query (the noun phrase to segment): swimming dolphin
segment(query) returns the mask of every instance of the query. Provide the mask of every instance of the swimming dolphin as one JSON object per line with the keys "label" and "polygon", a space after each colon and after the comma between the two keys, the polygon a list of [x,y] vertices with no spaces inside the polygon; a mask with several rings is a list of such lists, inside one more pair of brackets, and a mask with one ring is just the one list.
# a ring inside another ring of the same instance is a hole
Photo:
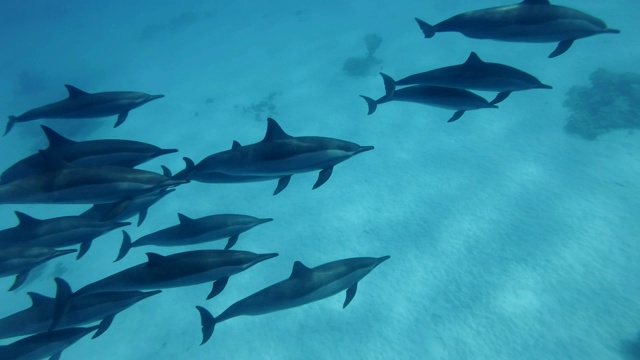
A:
{"label": "swimming dolphin", "polygon": [[188,182],[188,180],[175,180],[153,172],[143,170],[111,166],[89,167],[82,167],[71,165],[60,160],[51,153],[40,151],[51,170],[45,173],[37,174],[5,184],[0,184],[0,204],[23,204],[46,203],[69,204],[88,204],[122,202],[122,209],[129,205],[135,197],[158,191],[163,188],[174,187]]}
{"label": "swimming dolphin", "polygon": [[467,12],[454,16],[435,25],[431,25],[417,18],[415,19],[426,38],[431,38],[438,32],[459,32],[470,38],[481,39],[491,39],[500,41],[538,43],[558,42],[557,48],[548,56],[552,58],[561,55],[569,49],[575,40],[599,34],[609,33],[616,34],[621,31],[609,28],[602,20],[577,10],[562,6],[553,5],[547,0],[525,0],[517,4],[489,8]]}
{"label": "swimming dolphin", "polygon": [[386,256],[378,258],[365,257],[344,259],[328,263],[312,268],[307,267],[299,261],[295,261],[290,278],[263,289],[233,304],[218,316],[214,318],[209,311],[199,306],[195,307],[200,311],[203,337],[201,345],[207,342],[213,333],[216,324],[238,316],[248,315],[252,316],[265,314],[299,306],[324,299],[346,290],[346,297],[343,305],[343,309],[350,303],[356,294],[358,282],[380,264],[391,257]]}
{"label": "swimming dolphin", "polygon": [[[83,166],[112,166],[135,167],[159,156],[171,153],[177,152],[177,149],[163,149],[153,145],[138,141],[110,139],[83,141],[77,142],[64,137],[48,127],[41,125],[50,145],[45,151],[53,151],[64,161],[74,165]],[[2,173],[0,177],[0,183],[6,183],[35,174],[47,171],[46,163],[41,154],[36,153],[17,162]]]}
{"label": "swimming dolphin", "polygon": [[80,259],[89,249],[93,240],[113,230],[121,227],[130,225],[130,222],[101,221],[81,216],[66,216],[47,219],[43,220],[37,219],[19,211],[14,211],[19,222],[18,226],[0,231],[0,249],[8,247],[44,247],[57,248],[73,246],[80,244],[80,249],[76,259]]}
{"label": "swimming dolphin", "polygon": [[[35,360],[48,358],[51,360],[59,360],[62,352],[85,336],[95,331],[100,329],[100,325],[84,328],[70,328],[41,333],[24,338],[7,345],[0,346],[0,360]],[[98,337],[94,335],[93,338]]]}
{"label": "swimming dolphin", "polygon": [[401,86],[418,84],[485,91],[496,91],[500,93],[489,103],[496,104],[504,100],[514,91],[534,89],[552,89],[552,87],[542,83],[535,77],[525,72],[503,64],[485,62],[473,51],[463,64],[445,67],[411,75],[395,82],[390,76],[384,86],[393,87],[386,92],[393,93],[396,86]]}
{"label": "swimming dolphin", "polygon": [[227,284],[229,277],[247,269],[261,262],[277,256],[277,253],[263,254],[256,254],[246,251],[224,250],[195,250],[164,256],[154,253],[147,253],[148,261],[121,271],[96,282],[89,284],[75,292],[75,296],[98,292],[112,291],[150,290],[188,286],[214,281],[213,288],[206,299],[210,299],[219,294]]}
{"label": "swimming dolphin", "polygon": [[157,191],[134,197],[124,210],[120,210],[121,203],[115,203],[95,204],[90,208],[81,214],[80,216],[86,217],[102,221],[106,221],[109,219],[112,221],[122,221],[127,220],[135,216],[138,216],[137,226],[139,227],[147,217],[148,209],[167,195],[175,191],[175,188],[162,188]]}
{"label": "swimming dolphin", "polygon": [[9,133],[16,122],[25,122],[40,119],[53,119],[94,118],[98,118],[119,115],[114,127],[120,126],[127,118],[129,111],[141,106],[153,100],[164,97],[164,95],[150,95],[142,92],[120,91],[89,93],[70,85],[65,85],[68,92],[68,98],[60,101],[32,109],[19,116],[9,116],[9,121],[6,127],[5,135]]}
{"label": "swimming dolphin", "polygon": [[265,177],[279,177],[279,182],[274,195],[286,188],[293,174],[320,170],[318,178],[313,187],[314,190],[324,184],[331,176],[334,166],[362,152],[372,150],[374,146],[363,146],[347,141],[332,138],[311,136],[293,137],[284,132],[277,122],[269,117],[266,134],[261,142],[243,146],[235,143],[231,150],[227,150],[224,155],[215,154],[206,158],[199,163],[192,172],[190,178],[195,180],[197,173],[205,173],[209,172],[225,174],[235,177],[254,177],[258,179]]}
{"label": "swimming dolphin", "polygon": [[378,105],[393,101],[398,101],[409,102],[433,106],[446,109],[457,110],[454,114],[447,122],[452,122],[457,120],[468,110],[473,110],[485,108],[498,108],[495,104],[472,92],[467,90],[447,87],[424,85],[415,85],[395,90],[395,81],[386,74],[381,73],[385,86],[386,94],[380,98],[376,100],[366,96],[360,95],[367,103],[368,107],[368,115],[373,114],[376,110]]}
{"label": "swimming dolphin", "polygon": [[[116,315],[143,300],[161,293],[161,289],[148,292],[133,291],[115,292],[102,292],[70,298],[69,306],[66,313],[62,314],[55,328],[66,328],[80,326],[97,322],[103,322],[100,331],[104,332],[109,326]],[[33,292],[28,293],[33,304],[28,308],[0,319],[0,339],[45,332],[49,330],[53,320],[55,299]],[[57,286],[69,286],[63,279],[56,278]]]}
{"label": "swimming dolphin", "polygon": [[0,277],[3,277],[16,275],[15,281],[8,291],[17,290],[26,280],[31,270],[36,267],[48,261],[57,257],[76,252],[76,249],[58,250],[52,248],[36,247],[11,247],[0,250]]}
{"label": "swimming dolphin", "polygon": [[207,216],[195,219],[189,217],[178,212],[179,224],[169,227],[160,230],[142,237],[132,243],[129,234],[123,230],[123,241],[116,261],[120,260],[129,252],[131,248],[151,245],[158,246],[177,246],[192,245],[227,238],[229,238],[224,250],[230,249],[237,241],[240,234],[254,227],[267,222],[274,221],[270,218],[261,219],[252,216],[232,214],[223,214]]}

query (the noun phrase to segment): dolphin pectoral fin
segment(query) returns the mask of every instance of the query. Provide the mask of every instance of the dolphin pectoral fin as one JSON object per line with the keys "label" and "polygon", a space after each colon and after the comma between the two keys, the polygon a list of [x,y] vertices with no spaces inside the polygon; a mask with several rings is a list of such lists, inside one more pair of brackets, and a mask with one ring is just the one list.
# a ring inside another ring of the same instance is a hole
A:
{"label": "dolphin pectoral fin", "polygon": [[119,114],[116,122],[114,126],[114,128],[118,127],[126,120],[128,115],[128,111],[126,112],[122,112],[124,113]]}
{"label": "dolphin pectoral fin", "polygon": [[235,245],[239,237],[239,234],[235,234],[237,235],[234,235],[229,238],[224,250],[228,250]]}
{"label": "dolphin pectoral fin", "polygon": [[70,286],[64,279],[60,278],[55,278],[56,286],[56,294],[55,298],[51,323],[49,327],[48,331],[53,331],[60,323],[62,319],[66,314],[69,308],[70,302],[71,297],[73,296],[73,292]]}
{"label": "dolphin pectoral fin", "polygon": [[113,261],[116,262],[120,260],[125,257],[132,247],[132,244],[130,235],[124,230],[122,231],[123,235],[123,239],[117,258]]}
{"label": "dolphin pectoral fin", "polygon": [[112,323],[114,319],[115,315],[110,315],[102,320],[99,325],[98,331],[92,336],[92,340],[100,336],[105,332],[106,332]]}
{"label": "dolphin pectoral fin", "polygon": [[292,175],[288,175],[279,179],[278,182],[276,189],[275,189],[273,194],[274,196],[278,194],[287,187],[291,179]]}
{"label": "dolphin pectoral fin", "polygon": [[228,283],[229,277],[225,277],[218,280],[214,282],[213,287],[206,299],[209,300],[221,293],[224,289]]}
{"label": "dolphin pectoral fin", "polygon": [[366,114],[370,115],[374,113],[376,111],[377,107],[378,104],[377,104],[376,100],[373,99],[369,97],[362,95],[360,95],[366,102],[368,106],[368,113]]}
{"label": "dolphin pectoral fin", "polygon": [[60,360],[61,356],[62,351],[61,353],[61,351],[54,354],[54,355],[49,358],[49,360]]}
{"label": "dolphin pectoral fin", "polygon": [[504,91],[499,93],[498,93],[494,99],[488,104],[490,105],[495,105],[505,100],[511,93],[511,91]]}
{"label": "dolphin pectoral fin", "polygon": [[6,126],[5,132],[3,136],[6,136],[11,130],[17,121],[17,117],[15,116],[9,116],[9,120]]}
{"label": "dolphin pectoral fin", "polygon": [[463,115],[465,111],[461,110],[457,111],[456,111],[452,117],[447,121],[448,123],[453,122],[457,120]]}
{"label": "dolphin pectoral fin", "polygon": [[436,31],[435,27],[418,18],[414,18],[423,33],[425,38],[430,38],[434,36],[436,32]]}
{"label": "dolphin pectoral fin", "polygon": [[318,178],[312,189],[316,189],[321,186],[327,181],[328,181],[331,175],[333,170],[333,165],[332,167],[326,168],[320,171]]}
{"label": "dolphin pectoral fin", "polygon": [[555,50],[547,57],[552,58],[553,58],[563,54],[564,53],[569,49],[575,40],[576,39],[569,39],[571,40],[567,40],[559,42]]}
{"label": "dolphin pectoral fin", "polygon": [[203,338],[202,339],[201,345],[205,344],[211,337],[215,328],[216,320],[210,312],[203,307],[199,306],[196,306],[196,309],[199,311],[201,319],[201,326]]}
{"label": "dolphin pectoral fin", "polygon": [[351,287],[347,289],[346,296],[343,306],[343,309],[346,308],[353,299],[357,291],[357,283],[358,285],[357,281],[356,283],[351,286]]}
{"label": "dolphin pectoral fin", "polygon": [[77,255],[76,260],[78,260],[86,254],[89,249],[91,245],[92,241],[86,241],[82,243],[81,243],[79,251]]}
{"label": "dolphin pectoral fin", "polygon": [[140,227],[145,220],[147,216],[148,212],[148,208],[144,208],[146,209],[141,210],[139,214],[137,225],[137,227]]}
{"label": "dolphin pectoral fin", "polygon": [[13,291],[20,287],[22,285],[23,285],[27,278],[29,274],[29,270],[23,272],[16,275],[15,280],[12,286],[10,287],[8,291]]}

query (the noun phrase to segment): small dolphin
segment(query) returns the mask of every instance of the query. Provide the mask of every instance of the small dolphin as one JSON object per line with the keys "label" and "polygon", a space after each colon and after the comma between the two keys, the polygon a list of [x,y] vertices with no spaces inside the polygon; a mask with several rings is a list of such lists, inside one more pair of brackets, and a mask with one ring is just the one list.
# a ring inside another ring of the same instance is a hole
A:
{"label": "small dolphin", "polygon": [[65,85],[68,92],[68,98],[63,100],[30,110],[19,116],[9,116],[9,121],[6,127],[5,135],[9,133],[16,122],[25,122],[40,119],[52,119],[97,118],[119,115],[114,127],[120,126],[127,118],[129,111],[141,106],[153,100],[164,97],[164,95],[151,95],[140,92],[120,91],[89,93],[70,85]]}
{"label": "small dolphin", "polygon": [[315,189],[323,185],[331,176],[334,166],[356,155],[373,149],[373,146],[363,146],[347,141],[332,138],[311,136],[293,137],[284,132],[277,122],[269,117],[266,134],[262,141],[254,144],[242,146],[235,144],[231,150],[227,150],[224,155],[215,154],[204,159],[191,171],[191,179],[197,179],[198,175],[209,172],[228,175],[234,177],[244,177],[253,178],[260,181],[265,177],[279,177],[279,182],[274,195],[286,188],[293,174],[320,170],[318,178],[313,187]]}
{"label": "small dolphin", "polygon": [[395,90],[395,81],[386,74],[381,73],[385,86],[386,94],[380,98],[376,100],[366,96],[360,95],[367,103],[368,107],[368,115],[373,114],[376,110],[378,105],[392,101],[398,101],[409,102],[433,106],[446,109],[457,110],[454,114],[447,122],[452,122],[457,120],[468,110],[473,110],[485,108],[498,108],[495,104],[472,92],[467,90],[447,87],[424,85],[415,85]]}
{"label": "small dolphin", "polygon": [[467,12],[454,16],[435,25],[431,25],[417,18],[415,19],[426,38],[431,38],[438,32],[459,32],[470,38],[481,39],[491,39],[500,41],[538,43],[558,42],[557,48],[548,56],[552,58],[561,55],[569,49],[575,40],[605,33],[619,34],[619,30],[609,29],[602,20],[577,10],[563,6],[551,5],[548,0],[525,0],[517,4],[496,7]]}
{"label": "small dolphin", "polygon": [[[77,142],[64,137],[48,127],[41,125],[50,145],[45,151],[53,151],[64,161],[77,166],[110,166],[135,167],[159,156],[176,152],[178,149],[163,149],[153,145],[142,142],[127,140],[108,139]],[[47,171],[46,163],[41,154],[36,153],[17,162],[2,173],[0,177],[0,183],[7,183],[22,178]]]}
{"label": "small dolphin", "polygon": [[263,254],[256,254],[246,251],[224,250],[195,250],[164,256],[154,253],[147,253],[148,261],[121,271],[84,287],[75,292],[75,296],[98,292],[111,291],[151,290],[187,286],[214,281],[213,288],[206,299],[210,299],[219,294],[227,284],[229,277],[247,269],[261,262],[277,256],[277,253]]}
{"label": "small dolphin", "polygon": [[393,87],[386,92],[393,93],[396,86],[401,86],[418,84],[484,91],[496,91],[500,93],[489,103],[496,104],[504,100],[514,91],[534,89],[552,89],[552,87],[542,83],[535,77],[525,72],[503,64],[484,62],[475,52],[471,52],[468,58],[463,64],[445,67],[408,76],[395,82],[390,76],[384,86]]}
{"label": "small dolphin", "polygon": [[[95,331],[100,329],[100,325],[84,328],[76,327],[41,333],[24,338],[8,345],[0,346],[0,360],[35,360],[48,358],[51,360],[59,360],[62,352],[85,336]],[[94,334],[93,338],[98,337]]]}
{"label": "small dolphin", "polygon": [[79,216],[81,216],[103,221],[111,220],[112,221],[122,221],[127,220],[135,216],[138,216],[137,226],[139,227],[147,217],[148,209],[167,195],[175,191],[175,188],[162,188],[158,191],[134,197],[124,210],[119,207],[123,204],[119,202],[113,203],[95,204]]}
{"label": "small dolphin", "polygon": [[[109,326],[116,315],[143,300],[161,293],[161,289],[148,292],[133,291],[117,292],[102,292],[75,297],[71,297],[68,308],[58,321],[57,328],[66,328],[80,326],[97,322],[103,322],[100,330],[104,332]],[[0,320],[0,339],[45,332],[49,330],[53,320],[55,299],[33,292],[28,292],[32,302],[30,307],[1,319]],[[63,279],[56,278],[57,286],[69,286]]]}
{"label": "small dolphin", "polygon": [[8,291],[17,290],[26,280],[31,270],[36,267],[54,258],[68,254],[77,252],[77,249],[61,250],[57,250],[52,248],[36,247],[24,248],[26,247],[11,247],[0,250],[0,277],[3,277],[16,275],[15,281]]}
{"label": "small dolphin", "polygon": [[206,242],[228,238],[228,241],[224,249],[228,250],[236,243],[240,234],[254,227],[267,222],[274,221],[270,218],[257,218],[252,216],[232,214],[223,214],[207,216],[195,219],[187,217],[187,216],[178,212],[179,224],[169,227],[160,230],[142,237],[132,243],[129,234],[123,230],[123,240],[121,248],[116,261],[120,260],[129,252],[131,248],[151,245],[158,246],[181,246],[198,244]]}
{"label": "small dolphin", "polygon": [[111,231],[121,227],[130,225],[130,222],[101,221],[81,216],[68,216],[52,218],[43,220],[37,219],[19,211],[14,211],[19,222],[18,226],[0,231],[0,249],[7,247],[46,247],[57,248],[73,246],[80,244],[80,249],[76,259],[80,259],[89,249],[93,240]]}
{"label": "small dolphin", "polygon": [[346,290],[346,297],[343,305],[343,309],[352,301],[356,293],[358,282],[380,264],[391,257],[385,256],[378,258],[365,257],[344,259],[324,264],[314,268],[308,268],[299,261],[295,261],[290,278],[263,289],[235,303],[215,318],[204,307],[196,306],[201,316],[203,339],[201,345],[207,342],[213,333],[216,324],[238,316],[248,315],[252,316],[265,314],[299,306],[324,299]]}

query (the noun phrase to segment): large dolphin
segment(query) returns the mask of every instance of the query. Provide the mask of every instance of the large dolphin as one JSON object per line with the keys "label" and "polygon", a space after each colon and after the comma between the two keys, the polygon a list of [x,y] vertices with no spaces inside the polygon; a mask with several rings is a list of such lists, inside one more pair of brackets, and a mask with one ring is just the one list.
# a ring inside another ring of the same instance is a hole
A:
{"label": "large dolphin", "polygon": [[217,317],[213,317],[209,311],[199,306],[195,307],[200,311],[203,336],[202,344],[206,343],[213,333],[216,324],[238,316],[248,315],[252,316],[265,314],[299,306],[324,299],[346,290],[346,297],[343,305],[343,309],[350,303],[356,294],[358,282],[376,267],[391,257],[386,256],[378,258],[365,257],[344,259],[328,263],[312,268],[307,267],[299,261],[295,262],[289,278],[261,290],[231,305]]}
{"label": "large dolphin", "polygon": [[568,7],[553,5],[547,0],[525,0],[517,4],[496,7],[467,12],[454,16],[435,25],[431,25],[417,18],[416,20],[425,37],[430,38],[438,32],[459,32],[470,38],[517,42],[539,43],[558,42],[556,49],[548,56],[551,58],[561,55],[569,49],[575,40],[599,34],[610,33],[616,34],[621,31],[608,28],[604,21],[580,11]]}
{"label": "large dolphin", "polygon": [[151,290],[187,286],[214,281],[213,288],[206,299],[211,299],[222,291],[226,285],[230,276],[234,275],[270,258],[277,257],[277,253],[263,254],[257,254],[245,251],[225,250],[195,250],[164,256],[154,253],[147,253],[147,262],[128,268],[93,283],[89,284],[75,292],[75,296],[98,292],[111,291]]}
{"label": "large dolphin", "polygon": [[551,89],[552,87],[543,83],[532,75],[507,65],[496,63],[484,62],[475,52],[471,52],[466,61],[462,64],[440,68],[412,75],[396,81],[389,76],[384,86],[393,87],[386,92],[394,93],[396,86],[413,85],[417,84],[485,91],[495,91],[499,93],[491,103],[496,104],[504,100],[514,91],[534,89]]}
{"label": "large dolphin", "polygon": [[235,214],[224,214],[212,215],[194,219],[178,212],[179,224],[162,229],[144,236],[133,242],[127,232],[123,230],[123,242],[116,261],[120,260],[129,252],[131,248],[151,245],[156,246],[181,246],[198,244],[227,238],[228,240],[224,249],[228,250],[236,243],[240,234],[254,227],[267,222],[274,221],[270,218],[258,218],[251,216]]}
{"label": "large dolphin", "polygon": [[103,221],[110,219],[113,221],[124,221],[136,216],[138,216],[137,226],[139,227],[144,221],[146,218],[150,207],[175,190],[175,188],[162,188],[157,191],[134,197],[124,210],[119,209],[121,203],[113,203],[95,204],[90,208],[81,214],[80,216],[87,217]]}
{"label": "large dolphin", "polygon": [[498,108],[495,104],[496,99],[491,102],[476,94],[468,90],[448,87],[425,85],[418,85],[410,86],[396,90],[394,85],[395,81],[386,74],[381,73],[385,86],[385,95],[376,100],[366,96],[360,95],[367,103],[368,107],[368,115],[374,114],[379,104],[395,101],[409,102],[432,106],[446,109],[457,110],[454,114],[447,122],[452,122],[458,120],[466,111],[487,108]]}
{"label": "large dolphin", "polygon": [[[62,314],[57,324],[57,328],[66,328],[80,326],[97,322],[102,322],[101,333],[107,329],[116,315],[143,300],[161,293],[161,289],[148,292],[134,291],[112,292],[102,292],[84,295],[70,298],[67,312]],[[56,299],[33,292],[28,293],[33,304],[28,308],[0,319],[0,339],[26,335],[44,332],[50,330],[53,319]],[[68,286],[64,280],[56,278],[57,287]]]}
{"label": "large dolphin", "polygon": [[45,247],[58,248],[79,245],[81,246],[76,259],[80,259],[89,249],[93,240],[113,230],[131,224],[127,222],[101,221],[81,216],[66,216],[47,219],[43,220],[37,219],[19,211],[14,211],[19,222],[18,226],[0,231],[0,249],[8,247]]}
{"label": "large dolphin", "polygon": [[89,93],[70,85],[65,85],[68,92],[68,98],[60,101],[32,109],[19,116],[9,116],[9,121],[6,127],[5,135],[10,132],[16,122],[25,122],[40,119],[58,119],[89,118],[98,118],[119,115],[114,127],[120,126],[127,118],[129,111],[141,106],[153,100],[164,97],[164,95],[150,95],[142,92],[122,91],[117,91],[93,93]]}
{"label": "large dolphin", "polygon": [[192,172],[191,178],[195,179],[194,173],[204,173],[209,172],[225,174],[234,177],[244,177],[253,178],[260,181],[265,177],[279,178],[279,182],[274,195],[286,188],[292,175],[319,170],[319,177],[313,186],[313,190],[324,184],[331,176],[334,166],[362,152],[372,150],[374,146],[361,146],[352,142],[332,138],[312,136],[293,137],[284,132],[277,122],[269,117],[266,134],[261,142],[243,146],[236,144],[222,156],[215,154],[202,160]]}
{"label": "large dolphin", "polygon": [[[147,143],[129,140],[109,139],[94,140],[77,142],[64,137],[48,127],[41,125],[50,145],[45,151],[53,151],[64,161],[74,165],[83,166],[112,166],[135,167],[161,155],[177,152],[177,149],[164,149]],[[36,153],[17,162],[2,173],[0,183],[6,183],[35,174],[47,171],[46,162],[41,154]]]}
{"label": "large dolphin", "polygon": [[13,291],[22,285],[26,280],[31,270],[36,267],[48,261],[57,257],[76,252],[77,250],[73,249],[63,250],[57,250],[52,248],[34,247],[11,247],[0,250],[0,277],[3,277],[16,275],[15,281],[8,291]]}
{"label": "large dolphin", "polygon": [[[0,360],[36,360],[49,358],[51,360],[59,360],[62,352],[85,336],[95,331],[100,329],[100,325],[85,328],[77,327],[58,330],[36,334],[19,340],[8,345],[0,346]],[[93,338],[98,337],[94,334]]]}

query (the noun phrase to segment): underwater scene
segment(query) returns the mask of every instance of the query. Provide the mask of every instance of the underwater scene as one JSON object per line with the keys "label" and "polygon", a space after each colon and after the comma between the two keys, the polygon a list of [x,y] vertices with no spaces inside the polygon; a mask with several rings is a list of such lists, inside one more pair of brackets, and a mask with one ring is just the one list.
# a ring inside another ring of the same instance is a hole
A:
{"label": "underwater scene", "polygon": [[15,359],[509,359],[640,360],[640,23],[640,3],[629,0],[591,1],[566,0],[342,1],[103,1],[5,0],[0,3],[0,75],[0,105],[5,117],[0,145],[0,360]]}

